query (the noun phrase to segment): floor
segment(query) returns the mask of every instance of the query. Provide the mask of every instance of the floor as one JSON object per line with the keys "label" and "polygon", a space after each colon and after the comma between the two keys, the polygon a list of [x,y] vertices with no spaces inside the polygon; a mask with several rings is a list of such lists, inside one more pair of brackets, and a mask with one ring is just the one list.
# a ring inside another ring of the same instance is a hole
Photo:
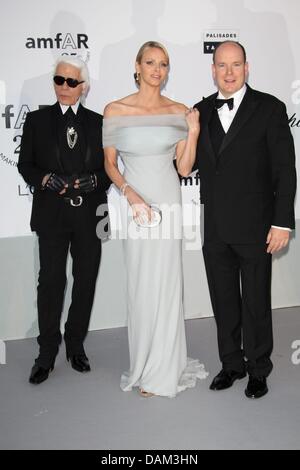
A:
{"label": "floor", "polygon": [[[196,387],[183,392],[173,399],[155,397],[143,398],[135,391],[123,393],[119,387],[120,374],[128,368],[127,329],[123,328],[90,332],[85,345],[93,371],[85,375],[74,371],[66,361],[62,347],[54,370],[47,381],[37,386],[29,385],[28,378],[33,361],[37,353],[36,341],[32,339],[6,342],[6,364],[0,366],[0,449],[85,449],[156,450],[247,449],[300,449],[300,366],[300,345],[300,308],[274,310],[274,350],[273,355],[274,369],[268,381],[269,393],[259,400],[250,400],[243,395],[247,379],[236,382],[231,389],[220,392],[209,391],[209,385],[213,377],[220,369],[217,351],[215,322],[213,318],[186,321],[187,338],[190,357],[199,358],[210,372],[210,377],[197,383]],[[298,352],[291,345],[298,339]]]}

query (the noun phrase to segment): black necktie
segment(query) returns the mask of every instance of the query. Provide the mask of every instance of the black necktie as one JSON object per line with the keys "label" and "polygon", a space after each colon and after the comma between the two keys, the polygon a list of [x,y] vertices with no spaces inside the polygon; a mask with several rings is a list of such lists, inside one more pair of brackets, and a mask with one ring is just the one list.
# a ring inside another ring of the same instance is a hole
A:
{"label": "black necktie", "polygon": [[68,122],[74,122],[76,117],[75,113],[73,111],[72,107],[70,106],[67,110],[65,114],[65,118],[66,118]]}
{"label": "black necktie", "polygon": [[78,132],[76,120],[76,115],[73,111],[72,107],[70,106],[67,111],[66,111],[64,116],[66,120],[66,126],[67,124],[66,131],[66,136],[68,145],[70,149],[74,148],[77,142],[78,138]]}
{"label": "black necktie", "polygon": [[229,98],[231,99],[216,99],[215,102],[215,107],[216,109],[220,109],[224,104],[227,104],[230,111],[231,110],[232,110],[234,106],[234,98]]}

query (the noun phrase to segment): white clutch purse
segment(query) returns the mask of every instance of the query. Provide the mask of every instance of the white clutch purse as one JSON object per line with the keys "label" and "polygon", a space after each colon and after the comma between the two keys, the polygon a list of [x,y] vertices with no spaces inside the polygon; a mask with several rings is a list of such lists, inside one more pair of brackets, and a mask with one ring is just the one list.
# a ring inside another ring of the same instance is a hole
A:
{"label": "white clutch purse", "polygon": [[152,215],[151,220],[149,220],[146,213],[144,214],[140,214],[138,218],[134,218],[135,223],[140,227],[146,228],[150,228],[158,226],[161,222],[162,220],[162,214],[160,209],[151,203],[150,206]]}

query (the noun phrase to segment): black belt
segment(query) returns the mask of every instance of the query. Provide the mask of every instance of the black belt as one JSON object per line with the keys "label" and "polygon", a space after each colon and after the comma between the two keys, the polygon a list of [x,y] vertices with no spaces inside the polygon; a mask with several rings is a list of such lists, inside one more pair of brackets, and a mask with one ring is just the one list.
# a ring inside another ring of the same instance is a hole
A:
{"label": "black belt", "polygon": [[73,198],[65,197],[63,198],[65,202],[69,204],[74,207],[78,207],[82,205],[83,201],[83,197],[81,196],[77,196]]}

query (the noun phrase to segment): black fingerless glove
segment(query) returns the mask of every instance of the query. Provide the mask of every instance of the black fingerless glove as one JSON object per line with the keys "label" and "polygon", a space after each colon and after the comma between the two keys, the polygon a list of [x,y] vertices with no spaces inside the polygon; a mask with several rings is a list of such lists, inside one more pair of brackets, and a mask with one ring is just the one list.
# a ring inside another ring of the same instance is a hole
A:
{"label": "black fingerless glove", "polygon": [[63,179],[63,178],[54,173],[51,173],[50,176],[44,186],[44,189],[49,189],[55,192],[60,193],[65,187],[66,183]]}
{"label": "black fingerless glove", "polygon": [[78,189],[82,191],[87,193],[92,191],[96,189],[97,185],[97,178],[95,174],[82,174],[78,179]]}

